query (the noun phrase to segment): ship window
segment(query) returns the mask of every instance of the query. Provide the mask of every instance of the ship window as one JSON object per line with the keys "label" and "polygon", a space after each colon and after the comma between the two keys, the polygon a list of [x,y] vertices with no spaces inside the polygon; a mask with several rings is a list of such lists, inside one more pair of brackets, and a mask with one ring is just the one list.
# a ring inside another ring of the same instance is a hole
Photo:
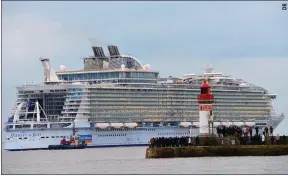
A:
{"label": "ship window", "polygon": [[47,128],[47,124],[35,124],[34,123],[33,128]]}
{"label": "ship window", "polygon": [[26,125],[28,124],[24,125],[23,124],[23,128],[30,128],[32,126],[30,125]]}
{"label": "ship window", "polygon": [[24,139],[27,139],[27,137],[24,137]]}
{"label": "ship window", "polygon": [[13,125],[8,125],[7,124],[6,129],[12,129],[13,127]]}
{"label": "ship window", "polygon": [[22,128],[22,125],[15,125],[15,128],[18,129]]}
{"label": "ship window", "polygon": [[44,138],[46,137],[42,137],[40,138]]}
{"label": "ship window", "polygon": [[55,136],[52,136],[52,138],[55,138]]}
{"label": "ship window", "polygon": [[18,138],[21,139],[23,138]]}

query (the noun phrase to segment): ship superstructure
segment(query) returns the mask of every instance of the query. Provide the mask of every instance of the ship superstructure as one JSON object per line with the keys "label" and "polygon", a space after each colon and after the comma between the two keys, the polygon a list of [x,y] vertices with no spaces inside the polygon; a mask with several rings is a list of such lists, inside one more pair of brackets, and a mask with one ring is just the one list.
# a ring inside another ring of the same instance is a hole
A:
{"label": "ship superstructure", "polygon": [[165,78],[159,78],[159,72],[151,71],[149,65],[142,65],[138,59],[132,56],[120,54],[118,46],[108,46],[109,55],[105,55],[103,48],[98,46],[92,46],[93,56],[83,58],[84,69],[76,71],[68,71],[64,65],[60,66],[60,71],[54,72],[51,66],[49,58],[40,58],[44,69],[44,81],[40,84],[26,84],[17,87],[18,97],[11,117],[5,128],[6,136],[4,148],[8,150],[44,148],[57,142],[64,136],[69,137],[72,127],[76,127],[83,138],[91,138],[89,146],[132,145],[146,145],[151,137],[170,136],[187,136],[191,127],[195,130],[195,136],[199,125],[199,117],[197,97],[200,92],[199,88],[204,80],[208,81],[214,96],[213,115],[215,126],[222,124],[269,126],[276,128],[284,118],[284,114],[273,113],[272,101],[277,96],[273,94],[269,94],[267,90],[243,80],[234,78],[213,72],[212,68],[208,67],[205,74],[200,75],[190,74],[184,75],[182,79],[173,77]]}

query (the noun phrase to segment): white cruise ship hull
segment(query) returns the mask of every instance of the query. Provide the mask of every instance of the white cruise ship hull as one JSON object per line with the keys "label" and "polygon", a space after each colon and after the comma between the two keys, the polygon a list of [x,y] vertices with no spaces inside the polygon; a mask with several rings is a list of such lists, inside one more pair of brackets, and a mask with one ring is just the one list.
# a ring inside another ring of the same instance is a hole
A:
{"label": "white cruise ship hull", "polygon": [[[154,137],[175,137],[188,136],[190,135],[189,128],[169,127],[139,127],[132,129],[94,130],[87,128],[77,129],[80,136],[86,136],[87,147],[107,147],[130,146],[139,146],[148,145],[151,138]],[[10,151],[25,150],[48,149],[48,145],[58,145],[64,136],[68,140],[72,132],[72,128],[67,128],[65,129],[60,129],[29,130],[16,131],[10,132],[6,132],[6,137],[3,148]],[[263,126],[271,126],[275,129],[281,122],[284,118],[277,117],[273,117],[265,120],[257,120],[255,124],[260,127],[260,133]],[[199,134],[199,128],[192,128],[192,136],[195,136]]]}
{"label": "white cruise ship hull", "polygon": [[[154,127],[148,128],[141,128],[121,130],[111,130],[107,131],[101,130],[97,131],[89,129],[79,129],[78,132],[80,136],[90,136],[92,140],[85,141],[88,143],[87,147],[100,147],[133,146],[148,145],[151,138],[154,137],[174,137],[189,136],[189,128],[166,128],[162,127],[152,128]],[[4,143],[4,150],[24,150],[43,149],[47,149],[49,145],[59,145],[64,135],[67,140],[70,136],[72,134],[71,129],[63,129],[61,130],[44,130],[32,131],[28,130],[26,131],[22,131],[6,132],[6,139]],[[193,135],[196,135],[199,129],[194,128],[192,131]],[[9,140],[6,140],[8,136]]]}

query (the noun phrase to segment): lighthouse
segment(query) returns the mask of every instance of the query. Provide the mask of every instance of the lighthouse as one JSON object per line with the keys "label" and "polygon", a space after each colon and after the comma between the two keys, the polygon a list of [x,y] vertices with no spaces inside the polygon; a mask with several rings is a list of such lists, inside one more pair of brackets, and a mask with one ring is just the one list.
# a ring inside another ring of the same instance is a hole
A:
{"label": "lighthouse", "polygon": [[210,130],[208,129],[210,128],[209,124],[209,120],[213,120],[211,119],[212,113],[212,105],[214,101],[214,98],[210,91],[211,88],[209,84],[208,83],[208,79],[205,79],[202,85],[201,86],[201,91],[200,95],[198,95],[199,113],[199,134],[200,136],[204,136],[209,135]]}

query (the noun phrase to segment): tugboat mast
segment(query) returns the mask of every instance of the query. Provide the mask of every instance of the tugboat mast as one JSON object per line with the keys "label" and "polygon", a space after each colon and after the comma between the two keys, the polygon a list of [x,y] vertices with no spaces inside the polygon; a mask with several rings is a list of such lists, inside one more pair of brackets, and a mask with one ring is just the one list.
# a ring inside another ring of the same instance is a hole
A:
{"label": "tugboat mast", "polygon": [[75,136],[75,132],[76,134],[75,129],[75,122],[73,120],[73,126],[72,130],[73,132],[73,136]]}

